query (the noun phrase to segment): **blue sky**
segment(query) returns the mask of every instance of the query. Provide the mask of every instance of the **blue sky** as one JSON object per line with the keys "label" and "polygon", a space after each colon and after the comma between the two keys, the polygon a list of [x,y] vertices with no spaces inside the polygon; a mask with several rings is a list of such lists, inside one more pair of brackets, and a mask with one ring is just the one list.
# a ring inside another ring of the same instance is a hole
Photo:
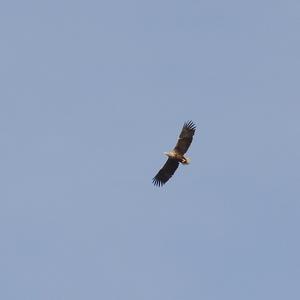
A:
{"label": "blue sky", "polygon": [[[239,300],[300,299],[300,242],[299,238],[300,216],[299,191],[300,147],[300,90],[299,86],[300,64],[300,1],[277,1],[136,1],[121,1],[5,1],[0,6],[1,64],[0,117],[1,188],[0,193],[0,298],[8,300],[69,299],[141,300],[222,299]],[[192,159],[190,166],[181,166],[170,182],[162,188],[153,187],[151,179],[166,160],[162,153],[173,147],[184,121],[192,119],[197,125],[196,137],[188,154]]]}

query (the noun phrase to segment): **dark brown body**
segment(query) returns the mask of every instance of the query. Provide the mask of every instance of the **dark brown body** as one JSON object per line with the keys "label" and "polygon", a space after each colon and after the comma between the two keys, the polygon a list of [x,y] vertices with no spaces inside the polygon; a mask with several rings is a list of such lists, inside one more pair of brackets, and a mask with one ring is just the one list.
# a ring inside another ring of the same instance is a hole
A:
{"label": "dark brown body", "polygon": [[181,154],[173,150],[169,152],[165,152],[165,153],[168,157],[177,161],[183,164],[189,164],[190,162],[190,158],[188,158]]}
{"label": "dark brown body", "polygon": [[193,138],[196,128],[195,124],[191,121],[187,121],[184,125],[180,134],[176,145],[173,150],[169,152],[163,153],[168,156],[168,159],[164,165],[159,171],[153,179],[154,185],[161,186],[165,184],[173,175],[178,167],[180,163],[186,165],[190,163],[190,159],[184,156],[192,142]]}

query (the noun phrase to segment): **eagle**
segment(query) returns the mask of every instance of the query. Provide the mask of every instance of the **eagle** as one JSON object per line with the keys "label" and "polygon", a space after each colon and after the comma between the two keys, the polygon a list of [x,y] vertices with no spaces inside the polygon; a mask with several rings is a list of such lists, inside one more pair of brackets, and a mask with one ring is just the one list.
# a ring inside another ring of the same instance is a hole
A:
{"label": "eagle", "polygon": [[168,158],[166,162],[153,179],[152,181],[155,186],[163,186],[173,175],[177,169],[180,163],[186,165],[190,163],[190,158],[184,156],[190,146],[191,145],[196,128],[196,125],[192,121],[188,121],[184,123],[184,124],[180,134],[176,145],[172,151],[168,152],[163,152]]}

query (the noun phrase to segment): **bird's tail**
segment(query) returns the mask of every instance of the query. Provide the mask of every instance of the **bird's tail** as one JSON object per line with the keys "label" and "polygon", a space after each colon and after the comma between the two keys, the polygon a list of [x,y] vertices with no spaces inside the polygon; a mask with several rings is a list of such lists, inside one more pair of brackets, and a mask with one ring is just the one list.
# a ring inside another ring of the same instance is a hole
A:
{"label": "bird's tail", "polygon": [[187,157],[184,157],[184,161],[183,159],[182,164],[189,164],[191,161],[191,159]]}

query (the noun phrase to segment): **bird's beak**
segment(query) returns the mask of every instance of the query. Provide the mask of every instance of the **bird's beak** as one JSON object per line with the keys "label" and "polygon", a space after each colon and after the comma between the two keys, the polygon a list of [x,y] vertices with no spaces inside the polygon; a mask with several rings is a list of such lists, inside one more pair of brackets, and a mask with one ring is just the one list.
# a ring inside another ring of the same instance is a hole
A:
{"label": "bird's beak", "polygon": [[168,156],[169,153],[167,152],[162,153],[167,156]]}

